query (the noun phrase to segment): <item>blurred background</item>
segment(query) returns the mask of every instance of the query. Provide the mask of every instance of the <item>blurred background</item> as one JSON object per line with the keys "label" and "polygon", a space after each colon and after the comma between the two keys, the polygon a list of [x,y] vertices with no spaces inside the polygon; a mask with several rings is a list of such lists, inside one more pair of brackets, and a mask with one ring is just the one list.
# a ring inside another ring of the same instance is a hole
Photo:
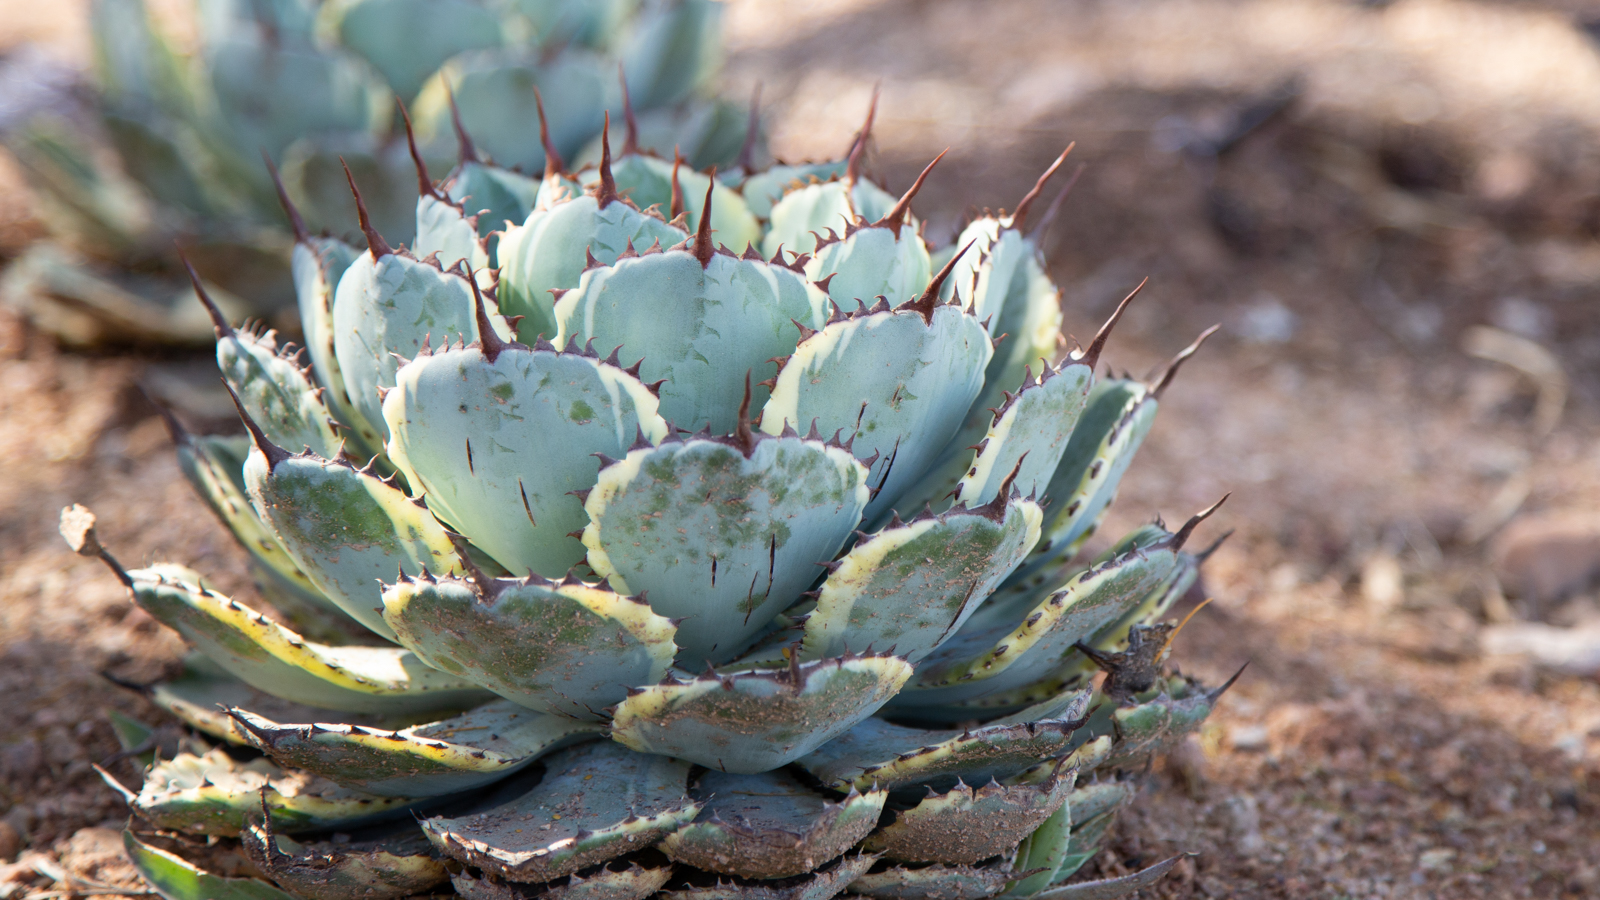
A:
{"label": "blurred background", "polygon": [[[1193,599],[1215,599],[1184,631],[1172,661],[1215,684],[1249,661],[1250,667],[1201,732],[1152,769],[1146,790],[1089,872],[1118,875],[1181,850],[1197,852],[1149,897],[1600,897],[1600,159],[1600,3],[1466,0],[1061,0],[731,0],[722,19],[726,54],[718,92],[740,103],[759,82],[770,152],[788,161],[841,155],[879,84],[883,94],[867,171],[896,193],[948,146],[915,206],[938,245],[982,208],[1011,208],[1066,143],[1083,172],[1044,243],[1054,279],[1065,289],[1065,331],[1085,339],[1142,277],[1152,279],[1115,334],[1104,360],[1141,375],[1215,322],[1224,328],[1181,373],[1102,533],[1115,535],[1157,514],[1176,521],[1233,491],[1217,521],[1236,532],[1210,562]],[[117,837],[125,807],[89,767],[118,748],[103,711],[112,706],[156,717],[100,676],[152,681],[179,659],[180,642],[135,608],[94,563],[71,556],[56,535],[56,511],[74,501],[95,507],[107,542],[130,565],[171,557],[211,572],[223,591],[248,585],[244,557],[180,478],[165,431],[139,385],[205,405],[214,374],[208,353],[93,342],[67,348],[14,305],[0,307],[0,898],[76,896],[88,884],[130,884]],[[2,0],[0,73],[22,59],[69,84],[90,60],[84,2]],[[46,232],[37,196],[12,157],[0,153],[0,266],[23,256]],[[28,98],[20,82],[0,76],[0,128]],[[163,0],[151,7],[181,24],[186,2]]]}

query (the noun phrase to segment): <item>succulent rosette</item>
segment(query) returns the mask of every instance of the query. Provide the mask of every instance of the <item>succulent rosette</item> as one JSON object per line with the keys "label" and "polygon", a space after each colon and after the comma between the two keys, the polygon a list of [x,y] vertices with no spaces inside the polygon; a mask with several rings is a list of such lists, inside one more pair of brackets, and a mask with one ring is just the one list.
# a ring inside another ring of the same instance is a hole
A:
{"label": "succulent rosette", "polygon": [[[51,236],[10,268],[3,297],[67,343],[204,343],[209,335],[172,247],[179,242],[225,310],[263,317],[290,306],[295,295],[284,259],[291,244],[260,155],[279,160],[286,187],[312,228],[342,231],[350,224],[341,161],[360,177],[373,223],[394,241],[413,241],[414,180],[394,102],[410,106],[430,158],[449,160],[452,102],[477,139],[482,156],[505,168],[539,172],[545,155],[537,136],[536,91],[548,95],[553,144],[571,158],[598,137],[605,110],[619,105],[618,69],[625,71],[649,146],[679,147],[696,166],[731,163],[747,127],[744,106],[705,97],[705,85],[720,63],[720,4],[707,0],[192,0],[187,28],[175,27],[172,4],[147,5],[146,0],[92,0],[87,7],[93,54],[92,84],[66,91],[64,74],[14,63],[6,78],[18,87],[16,101],[0,118],[0,137],[30,181]],[[502,221],[485,218],[485,233]]]}
{"label": "succulent rosette", "polygon": [[[195,436],[173,423],[184,471],[249,552],[274,616],[218,594],[180,565],[124,571],[97,542],[86,510],[68,511],[63,531],[78,550],[107,559],[139,604],[198,651],[183,678],[147,688],[153,700],[204,734],[264,755],[188,754],[155,765],[129,805],[159,828],[239,838],[262,875],[297,897],[401,897],[450,883],[465,897],[825,898],[846,891],[877,898],[1114,897],[1155,880],[1173,861],[1113,882],[1071,883],[1132,789],[1122,775],[1203,721],[1220,693],[1163,670],[1175,626],[1159,621],[1195,581],[1203,558],[1188,542],[1210,509],[1172,532],[1157,521],[1080,561],[1188,348],[1149,383],[1093,374],[1119,310],[1085,349],[1060,350],[1061,300],[1023,223],[1059,159],[1014,211],[976,218],[949,249],[930,249],[910,208],[922,178],[898,199],[859,174],[871,118],[845,160],[715,175],[628,146],[575,173],[550,146],[542,179],[488,170],[471,154],[439,185],[420,158],[415,242],[396,248],[375,229],[357,192],[365,248],[308,233],[291,205],[304,348],[215,316],[218,361],[249,438]],[[221,879],[129,834],[130,850],[168,896],[270,896],[264,882]],[[481,209],[513,224],[485,239]]]}

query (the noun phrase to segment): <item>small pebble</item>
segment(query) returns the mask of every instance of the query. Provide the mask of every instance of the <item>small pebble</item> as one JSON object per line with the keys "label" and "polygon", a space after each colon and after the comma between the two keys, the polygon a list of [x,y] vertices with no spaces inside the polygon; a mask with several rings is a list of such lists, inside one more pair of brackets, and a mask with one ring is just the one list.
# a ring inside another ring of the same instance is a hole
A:
{"label": "small pebble", "polygon": [[1232,746],[1236,751],[1245,752],[1262,752],[1269,748],[1268,730],[1263,726],[1236,726],[1230,730],[1229,736]]}
{"label": "small pebble", "polygon": [[1228,829],[1235,851],[1244,856],[1251,857],[1259,855],[1266,849],[1266,842],[1261,832],[1259,806],[1254,797],[1248,794],[1240,794],[1226,800],[1225,806],[1228,822]]}

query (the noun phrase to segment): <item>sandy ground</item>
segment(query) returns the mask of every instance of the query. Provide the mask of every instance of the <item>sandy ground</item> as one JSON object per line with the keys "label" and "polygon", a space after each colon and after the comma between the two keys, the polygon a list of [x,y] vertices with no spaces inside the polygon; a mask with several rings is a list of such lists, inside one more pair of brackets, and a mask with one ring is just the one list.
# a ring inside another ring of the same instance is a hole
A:
{"label": "sandy ground", "polygon": [[[1224,325],[1163,400],[1161,419],[1127,479],[1108,534],[1158,514],[1177,520],[1233,491],[1211,532],[1236,531],[1204,573],[1211,604],[1183,633],[1173,662],[1215,683],[1249,660],[1250,668],[1199,736],[1155,766],[1092,871],[1115,874],[1181,850],[1197,853],[1149,897],[1470,898],[1600,896],[1600,683],[1482,651],[1483,628],[1510,615],[1581,618],[1595,603],[1582,595],[1557,610],[1503,594],[1486,559],[1497,527],[1553,512],[1595,510],[1600,491],[1600,53],[1581,27],[1600,5],[1518,2],[996,2],[830,0],[806,5],[736,2],[728,14],[730,94],[764,84],[775,150],[790,158],[836,154],[854,130],[875,82],[884,88],[874,167],[897,190],[939,149],[952,148],[917,204],[935,238],[950,236],[972,209],[1010,205],[1068,140],[1087,169],[1048,239],[1053,272],[1066,291],[1066,331],[1087,336],[1127,287],[1152,276],[1106,355],[1115,368],[1143,372],[1215,321]],[[242,557],[180,480],[161,426],[133,388],[140,379],[204,370],[205,360],[63,356],[16,321],[3,321],[0,340],[0,724],[0,821],[80,878],[121,883],[107,840],[125,811],[88,767],[117,749],[103,712],[156,715],[99,676],[152,680],[175,663],[181,645],[131,606],[101,568],[68,555],[54,534],[57,509],[75,500],[95,507],[108,545],[128,564],[173,558],[211,573],[221,588],[247,591]],[[1554,430],[1541,427],[1534,380],[1462,352],[1470,328],[1487,325],[1531,339],[1559,359],[1571,391]],[[66,12],[6,39],[43,38],[80,55],[73,16]],[[11,212],[5,247],[37,230]],[[31,895],[62,889],[41,876]]]}

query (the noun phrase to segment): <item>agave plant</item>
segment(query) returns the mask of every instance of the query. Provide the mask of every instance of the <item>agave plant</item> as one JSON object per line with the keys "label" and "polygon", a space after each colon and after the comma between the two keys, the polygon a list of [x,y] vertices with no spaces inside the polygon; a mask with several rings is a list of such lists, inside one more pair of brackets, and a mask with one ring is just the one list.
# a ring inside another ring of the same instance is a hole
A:
{"label": "agave plant", "polygon": [[[291,243],[260,154],[282,161],[285,184],[312,228],[343,229],[349,216],[340,159],[361,176],[373,222],[394,240],[412,240],[413,181],[394,101],[412,106],[430,154],[445,151],[452,93],[483,157],[503,167],[539,171],[545,157],[533,125],[536,88],[552,96],[550,128],[555,146],[571,157],[598,135],[604,110],[616,106],[618,65],[626,70],[649,142],[666,149],[678,144],[696,165],[730,162],[746,129],[744,111],[696,95],[717,64],[719,5],[709,0],[195,0],[196,49],[180,53],[139,0],[95,0],[89,6],[97,86],[88,108],[66,116],[67,97],[8,129],[3,138],[36,189],[55,242],[42,245],[16,268],[7,293],[42,325],[74,343],[205,341],[210,335],[171,249],[177,240],[229,310],[262,316],[290,303],[294,292],[284,260]],[[502,222],[484,219],[485,233]]]}
{"label": "agave plant", "polygon": [[[824,898],[846,891],[877,898],[1115,897],[1157,879],[1175,859],[1115,881],[1069,881],[1098,848],[1132,785],[1123,775],[1202,722],[1222,692],[1163,671],[1175,626],[1158,621],[1194,583],[1205,554],[1186,549],[1206,510],[1173,532],[1157,521],[1079,562],[1188,347],[1152,383],[1093,374],[1121,306],[1086,348],[1060,353],[1060,298],[1023,223],[1059,159],[1014,210],[975,219],[950,249],[930,250],[910,209],[925,176],[897,199],[859,174],[871,118],[845,160],[716,177],[635,149],[573,174],[551,152],[526,218],[497,236],[498,265],[457,195],[490,207],[496,184],[468,161],[437,186],[420,160],[415,243],[397,250],[373,225],[357,191],[365,248],[298,230],[293,260],[307,345],[296,350],[265,330],[236,329],[213,305],[218,361],[249,438],[193,436],[173,422],[183,470],[251,555],[275,617],[214,592],[197,572],[170,563],[127,572],[100,545],[87,509],[68,509],[62,531],[77,551],[105,559],[139,604],[198,650],[182,678],[148,688],[151,699],[202,733],[265,754],[185,753],[151,767],[128,804],[160,829],[239,838],[260,873],[294,895],[315,898],[400,897],[450,883],[467,898]],[[129,852],[167,897],[280,897],[262,882],[224,879],[129,833]]]}

